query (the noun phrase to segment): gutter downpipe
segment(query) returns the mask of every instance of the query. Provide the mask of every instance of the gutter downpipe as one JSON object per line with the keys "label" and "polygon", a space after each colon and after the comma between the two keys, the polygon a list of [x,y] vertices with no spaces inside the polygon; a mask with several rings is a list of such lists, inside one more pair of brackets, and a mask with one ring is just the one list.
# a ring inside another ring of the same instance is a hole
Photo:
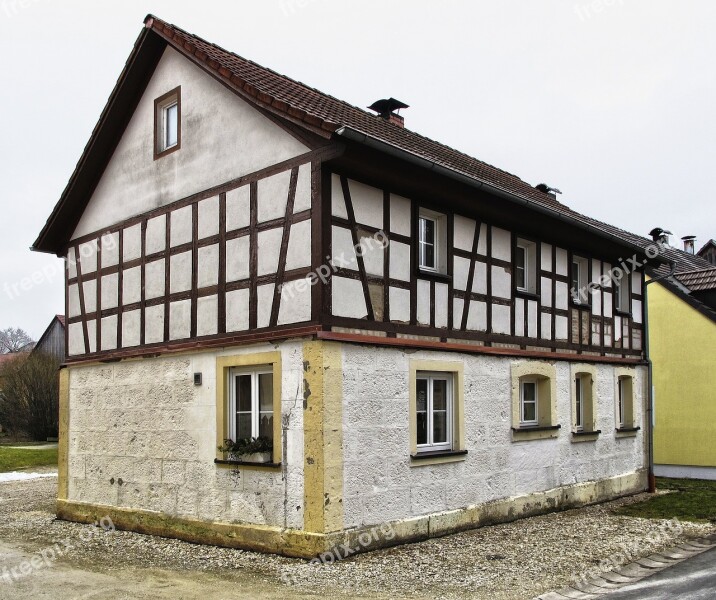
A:
{"label": "gutter downpipe", "polygon": [[644,282],[644,309],[645,331],[645,345],[646,359],[648,371],[648,395],[647,414],[648,448],[647,452],[648,456],[648,493],[656,493],[656,482],[654,472],[654,450],[653,446],[654,414],[653,365],[650,355],[650,332],[648,305],[648,285],[673,276],[676,267],[675,263],[672,263],[670,272],[665,275],[650,279]]}

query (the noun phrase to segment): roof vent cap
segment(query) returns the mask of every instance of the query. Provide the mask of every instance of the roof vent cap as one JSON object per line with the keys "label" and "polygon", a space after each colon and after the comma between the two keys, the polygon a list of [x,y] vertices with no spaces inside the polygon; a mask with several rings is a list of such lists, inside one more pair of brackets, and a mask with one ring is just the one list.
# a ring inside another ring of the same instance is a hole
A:
{"label": "roof vent cap", "polygon": [[683,242],[683,246],[684,252],[691,254],[695,254],[695,244],[696,236],[688,235],[681,238]]}
{"label": "roof vent cap", "polygon": [[403,108],[408,108],[408,105],[392,97],[391,98],[378,100],[368,107],[369,109],[375,111],[382,118],[401,127],[404,127],[404,118],[396,112]]}
{"label": "roof vent cap", "polygon": [[659,227],[656,227],[649,232],[649,234],[652,238],[653,241],[662,243],[663,244],[669,245],[669,236],[672,235],[672,232],[663,229]]}
{"label": "roof vent cap", "polygon": [[556,199],[556,195],[563,193],[558,189],[550,186],[544,183],[539,184],[534,187],[542,192],[547,194]]}

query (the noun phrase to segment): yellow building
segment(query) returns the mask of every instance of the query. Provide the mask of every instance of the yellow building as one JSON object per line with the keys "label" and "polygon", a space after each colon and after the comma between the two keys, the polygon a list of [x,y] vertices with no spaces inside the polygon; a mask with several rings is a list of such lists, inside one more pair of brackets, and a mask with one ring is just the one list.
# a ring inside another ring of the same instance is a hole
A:
{"label": "yellow building", "polygon": [[676,276],[648,284],[649,353],[653,363],[654,408],[655,412],[654,451],[655,474],[659,476],[716,479],[716,328],[716,316],[713,299],[716,288],[716,268],[706,264],[694,265],[695,256],[673,249],[670,253],[676,264]]}

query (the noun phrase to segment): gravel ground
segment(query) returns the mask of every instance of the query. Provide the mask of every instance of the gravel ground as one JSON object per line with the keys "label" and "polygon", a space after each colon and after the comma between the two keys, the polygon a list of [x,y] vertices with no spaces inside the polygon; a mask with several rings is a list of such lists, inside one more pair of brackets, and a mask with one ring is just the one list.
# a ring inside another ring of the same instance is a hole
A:
{"label": "gravel ground", "polygon": [[236,550],[204,546],[121,531],[106,533],[90,526],[58,521],[53,517],[56,479],[41,479],[0,484],[0,541],[21,552],[33,553],[56,544],[71,547],[57,564],[88,573],[140,578],[159,570],[170,575],[208,575],[203,585],[219,585],[225,592],[227,583],[240,580],[261,590],[257,597],[330,597],[345,598],[524,599],[567,585],[582,574],[598,567],[603,560],[628,556],[628,561],[657,552],[684,540],[714,532],[714,526],[682,522],[681,529],[666,526],[666,522],[613,515],[614,507],[641,500],[645,494],[609,503],[480,529],[428,541],[355,556],[331,565],[316,565],[305,561]]}

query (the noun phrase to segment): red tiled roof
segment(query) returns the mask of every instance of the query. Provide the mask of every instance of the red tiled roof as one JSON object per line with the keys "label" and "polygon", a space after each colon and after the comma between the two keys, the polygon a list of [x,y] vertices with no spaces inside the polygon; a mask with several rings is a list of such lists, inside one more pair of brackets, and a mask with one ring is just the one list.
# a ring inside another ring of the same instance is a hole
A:
{"label": "red tiled roof", "polygon": [[56,315],[56,317],[59,321],[62,326],[64,327],[65,325],[65,315]]}
{"label": "red tiled roof", "polygon": [[677,273],[676,278],[683,284],[692,291],[699,291],[716,289],[716,267],[712,267],[710,268],[702,269]]}

